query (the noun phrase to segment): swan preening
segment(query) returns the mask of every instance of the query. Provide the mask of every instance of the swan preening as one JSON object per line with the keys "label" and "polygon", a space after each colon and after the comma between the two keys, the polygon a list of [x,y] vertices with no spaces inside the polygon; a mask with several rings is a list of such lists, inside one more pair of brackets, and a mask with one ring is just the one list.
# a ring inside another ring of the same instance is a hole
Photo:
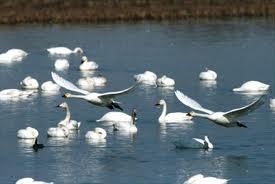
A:
{"label": "swan preening", "polygon": [[143,73],[134,75],[135,80],[138,82],[139,82],[143,84],[150,85],[156,85],[157,75],[154,73],[150,71],[146,71]]}
{"label": "swan preening", "polygon": [[53,48],[49,48],[46,50],[50,53],[48,54],[55,55],[65,55],[63,56],[69,55],[73,53],[81,53],[79,54],[83,53],[83,50],[79,47],[77,47],[73,50],[70,49],[66,47],[51,47]]}
{"label": "swan preening", "polygon": [[182,184],[227,184],[229,180],[228,179],[224,179],[213,177],[206,177],[201,174],[196,174],[198,175],[195,175],[191,177],[186,181]]}
{"label": "swan preening", "polygon": [[215,71],[211,70],[210,70],[206,68],[207,69],[199,74],[199,79],[202,80],[216,80],[217,76],[217,73]]}
{"label": "swan preening", "polygon": [[133,108],[131,118],[131,120],[127,122],[126,121],[124,122],[120,121],[114,122],[113,127],[114,131],[122,131],[120,130],[132,133],[136,133],[138,130],[136,126],[136,121],[137,117],[136,119],[137,112],[136,108]]}
{"label": "swan preening", "polygon": [[21,85],[23,89],[35,89],[39,88],[39,84],[38,81],[30,76],[27,76],[27,77],[23,79],[20,83],[20,85]]}
{"label": "swan preening", "polygon": [[98,68],[98,64],[97,63],[93,61],[89,61],[87,57],[85,56],[84,55],[81,59],[81,65],[80,63],[79,69],[83,71],[84,70],[96,70]]}
{"label": "swan preening", "polygon": [[63,126],[70,130],[78,130],[80,128],[81,122],[77,122],[76,120],[71,120],[71,116],[68,104],[65,102],[62,103],[56,106],[62,108],[66,110],[66,115],[65,119],[59,122],[58,124],[59,128],[61,125],[61,127]]}
{"label": "swan preening", "polygon": [[106,131],[102,128],[96,127],[98,128],[96,128],[93,130],[89,131],[85,134],[85,138],[95,140],[101,140],[105,139],[105,138],[107,135]]}
{"label": "swan preening", "polygon": [[172,87],[176,84],[175,83],[174,79],[170,78],[165,75],[161,76],[163,77],[157,79],[156,84],[157,82],[157,86],[162,87]]}
{"label": "swan preening", "polygon": [[233,91],[238,92],[256,92],[265,91],[269,90],[270,85],[262,83],[263,82],[255,81],[250,81],[246,82],[239,87],[238,88],[234,88]]}
{"label": "swan preening", "polygon": [[194,138],[192,139],[194,140],[201,144],[203,149],[213,149],[214,148],[213,144],[209,141],[208,136],[204,136],[204,139]]}
{"label": "swan preening", "polygon": [[172,123],[183,122],[187,122],[192,119],[192,117],[191,116],[187,116],[187,113],[178,112],[170,113],[167,114],[167,105],[164,99],[162,99],[156,104],[154,105],[158,106],[162,106],[163,109],[161,114],[158,120],[159,120],[160,123],[167,123],[174,122]]}
{"label": "swan preening", "polygon": [[60,90],[60,86],[56,84],[51,81],[48,81],[44,82],[41,86],[42,91],[49,92],[55,92]]}
{"label": "swan preening", "polygon": [[22,61],[22,59],[28,55],[27,52],[24,51],[20,49],[9,49],[7,52],[0,54],[0,63],[9,63],[17,61]]}
{"label": "swan preening", "polygon": [[107,82],[107,79],[103,76],[101,75],[97,75],[99,76],[92,77],[88,77],[80,78],[77,82],[78,85],[83,88],[91,89],[97,86],[105,86]]}
{"label": "swan preening", "polygon": [[26,127],[28,128],[18,130],[17,133],[17,137],[23,139],[36,139],[38,137],[39,133],[36,129],[31,127]]}
{"label": "swan preening", "polygon": [[50,137],[68,137],[69,133],[69,129],[65,126],[59,125],[56,127],[50,127],[47,131],[47,135]]}
{"label": "swan preening", "polygon": [[125,94],[127,93],[136,87],[137,84],[134,85],[126,89],[120,91],[110,92],[101,93],[91,92],[81,89],[75,86],[75,85],[59,76],[56,73],[52,72],[52,77],[55,82],[62,87],[63,87],[69,90],[77,92],[83,94],[81,95],[76,95],[68,93],[64,93],[63,97],[68,98],[78,98],[83,99],[95,105],[100,106],[108,107],[110,109],[119,108],[117,109],[124,110],[119,106],[119,102],[115,101],[114,98],[115,97],[119,95]]}
{"label": "swan preening", "polygon": [[28,177],[24,178],[22,178],[18,180],[17,181],[15,184],[54,184],[54,182],[48,182],[40,181],[36,181],[32,178]]}
{"label": "swan preening", "polygon": [[57,59],[54,64],[55,69],[60,71],[61,70],[65,70],[69,68],[69,64],[68,60],[63,58],[64,59]]}
{"label": "swan preening", "polygon": [[188,113],[189,116],[196,116],[208,119],[215,123],[216,124],[226,127],[237,127],[235,126],[242,127],[247,127],[247,126],[241,123],[238,119],[238,118],[247,114],[253,111],[259,107],[264,103],[263,96],[257,100],[243,107],[235,109],[225,112],[214,112],[203,107],[197,102],[194,100],[185,95],[181,92],[177,90],[176,92],[175,90],[176,97],[184,104],[189,107],[193,109],[204,113],[205,114],[193,112]]}

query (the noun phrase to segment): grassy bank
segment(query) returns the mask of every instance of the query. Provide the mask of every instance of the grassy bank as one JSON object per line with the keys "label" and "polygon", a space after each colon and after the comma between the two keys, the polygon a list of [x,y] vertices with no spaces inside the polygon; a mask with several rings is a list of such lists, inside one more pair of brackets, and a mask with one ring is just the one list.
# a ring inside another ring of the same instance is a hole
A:
{"label": "grassy bank", "polygon": [[0,0],[0,24],[31,23],[66,23],[75,22],[75,23],[111,21],[146,20],[164,20],[171,19],[173,20],[204,17],[211,18],[236,17],[248,16],[255,17],[275,17],[275,0],[7,0]]}

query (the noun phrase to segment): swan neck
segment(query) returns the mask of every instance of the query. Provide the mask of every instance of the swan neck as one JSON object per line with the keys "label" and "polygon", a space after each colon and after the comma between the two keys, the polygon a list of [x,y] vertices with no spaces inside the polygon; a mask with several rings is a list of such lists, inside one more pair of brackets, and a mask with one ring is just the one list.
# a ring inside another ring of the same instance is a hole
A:
{"label": "swan neck", "polygon": [[69,122],[70,120],[70,116],[71,116],[70,112],[69,107],[66,107],[66,116],[64,120],[64,121]]}
{"label": "swan neck", "polygon": [[195,112],[191,115],[194,116],[205,118],[209,118],[209,114],[206,114],[196,113]]}
{"label": "swan neck", "polygon": [[66,98],[78,98],[85,99],[86,96],[84,95],[75,95],[72,94]]}
{"label": "swan neck", "polygon": [[167,106],[165,102],[163,105],[163,109],[161,114],[159,118],[159,121],[164,121],[165,119],[165,117],[167,113]]}

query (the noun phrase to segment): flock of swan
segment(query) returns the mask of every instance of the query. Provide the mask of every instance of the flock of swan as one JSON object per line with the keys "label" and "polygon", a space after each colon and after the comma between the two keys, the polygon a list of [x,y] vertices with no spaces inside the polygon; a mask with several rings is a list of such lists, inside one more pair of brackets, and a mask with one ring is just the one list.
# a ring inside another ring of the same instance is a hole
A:
{"label": "flock of swan", "polygon": [[[110,111],[97,120],[97,122],[112,122],[113,131],[126,131],[131,133],[135,133],[139,130],[136,125],[137,117],[137,109],[133,109],[131,115],[124,113],[119,101],[115,100],[117,96],[126,94],[134,90],[141,83],[146,85],[150,85],[169,88],[175,86],[175,80],[164,75],[158,79],[156,74],[150,71],[145,72],[134,76],[136,83],[129,87],[118,91],[100,93],[96,92],[90,92],[86,87],[97,86],[104,86],[107,82],[106,78],[101,75],[94,77],[86,77],[79,80],[76,85],[55,73],[51,72],[52,81],[46,81],[40,87],[42,91],[46,91],[55,92],[59,91],[61,87],[79,94],[72,94],[67,92],[62,96],[65,98],[75,98],[84,100],[96,106],[106,107],[111,110],[118,109],[121,111]],[[186,113],[182,112],[177,112],[167,113],[167,103],[163,98],[156,103],[156,106],[162,107],[162,112],[158,119],[159,123],[193,123],[193,117],[205,118],[218,125],[226,127],[241,127],[245,128],[248,127],[237,119],[259,108],[264,102],[265,95],[262,96],[249,104],[242,107],[223,112],[216,112],[205,108],[196,101],[177,89],[174,93],[180,102],[194,110]],[[57,123],[56,127],[49,127],[46,134],[51,137],[68,137],[71,131],[79,130],[82,122],[72,119],[68,103],[64,102],[56,106],[66,111],[66,115],[64,119]],[[0,92],[0,99],[27,98],[35,92],[33,90],[39,89],[39,85],[38,81],[30,76],[28,76],[20,82],[22,89],[5,89]],[[83,53],[82,49],[78,47],[73,50],[65,47],[55,47],[47,49],[48,53],[57,57],[54,65],[56,70],[66,70],[69,66],[69,62],[63,57],[72,54]],[[271,86],[258,81],[249,81],[232,90],[238,92],[252,93],[256,92],[265,94]],[[44,148],[44,144],[38,144],[38,139],[39,133],[34,127],[27,127],[17,131],[17,137],[21,139],[30,139],[34,140],[33,147],[34,151]],[[9,63],[21,61],[29,54],[21,49],[11,49],[0,55],[0,63]],[[201,173],[188,179],[184,184],[224,184],[230,180],[211,177],[204,177]],[[84,138],[98,141],[106,141],[107,131],[100,127],[97,127],[93,130],[87,131]],[[93,61],[89,61],[86,56],[82,56],[79,70],[95,70],[99,67],[97,63]],[[216,72],[212,70],[207,69],[199,74],[199,80],[215,81],[218,76]],[[210,150],[214,148],[207,135],[203,139],[193,138],[194,141],[199,144],[201,148]],[[17,181],[16,184],[42,183],[47,184],[47,182],[37,181],[31,178],[22,178]],[[270,99],[270,107],[275,109],[275,99]]]}

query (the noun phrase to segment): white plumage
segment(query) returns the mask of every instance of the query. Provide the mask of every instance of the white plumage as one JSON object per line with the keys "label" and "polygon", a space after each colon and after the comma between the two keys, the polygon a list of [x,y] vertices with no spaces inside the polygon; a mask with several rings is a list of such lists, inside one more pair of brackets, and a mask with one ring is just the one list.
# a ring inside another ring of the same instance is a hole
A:
{"label": "white plumage", "polygon": [[17,180],[15,184],[54,184],[54,182],[48,182],[40,181],[36,181],[32,178],[26,177],[27,178],[22,178],[18,180]]}
{"label": "white plumage", "polygon": [[0,63],[9,63],[18,61],[22,61],[24,57],[25,58],[28,54],[24,50],[18,49],[11,49],[6,52],[1,54],[0,55]]}
{"label": "white plumage", "polygon": [[58,123],[58,127],[63,126],[70,130],[78,130],[80,128],[81,122],[77,122],[76,120],[72,120],[71,117],[71,115],[68,104],[65,102],[64,102],[60,104],[56,107],[60,107],[66,110],[66,114],[65,119],[61,121]]}
{"label": "white plumage", "polygon": [[214,147],[212,143],[210,141],[207,135],[206,137],[205,135],[204,139],[194,138],[192,139],[201,144],[203,149],[213,149]]}
{"label": "white plumage", "polygon": [[263,82],[255,81],[250,81],[246,82],[239,87],[238,88],[234,88],[233,91],[240,92],[252,92],[265,91],[269,89],[270,85],[262,83]]}
{"label": "white plumage", "polygon": [[48,54],[55,55],[60,55],[64,56],[69,55],[73,53],[83,53],[83,51],[80,47],[76,47],[74,50],[72,50],[66,47],[51,47],[53,48],[49,48],[46,50],[50,53]]}
{"label": "white plumage", "polygon": [[225,179],[218,178],[214,177],[206,177],[201,174],[196,174],[198,175],[195,175],[191,177],[186,181],[182,184],[227,184],[229,180]]}
{"label": "white plumage", "polygon": [[55,69],[58,70],[65,70],[69,68],[69,63],[67,59],[57,59],[54,64]]}
{"label": "white plumage", "polygon": [[161,76],[163,77],[157,79],[157,85],[160,87],[172,87],[176,84],[175,83],[174,79],[170,78],[165,75]]}
{"label": "white plumage", "polygon": [[156,85],[157,75],[154,73],[150,71],[145,71],[145,72],[140,74],[134,75],[134,77],[136,81],[141,83],[143,84],[152,85]]}
{"label": "white plumage", "polygon": [[217,73],[215,71],[206,69],[206,70],[200,73],[199,76],[200,80],[216,80],[217,76]]}
{"label": "white plumage", "polygon": [[49,92],[53,91],[56,92],[54,91],[59,91],[60,90],[60,86],[51,81],[47,81],[45,82],[41,85],[42,92],[43,91],[51,91]]}
{"label": "white plumage", "polygon": [[96,140],[100,140],[105,139],[105,138],[107,135],[106,131],[102,128],[97,128],[99,127],[95,128],[94,130],[89,131],[85,134],[85,138],[90,139]]}
{"label": "white plumage", "polygon": [[81,63],[79,67],[79,69],[83,71],[84,70],[94,70],[98,69],[98,65],[97,63],[93,61],[89,61],[87,57],[85,56],[84,55],[81,59]]}
{"label": "white plumage", "polygon": [[39,88],[39,84],[38,81],[30,76],[28,76],[20,82],[21,87],[24,89],[35,89]]}
{"label": "white plumage", "polygon": [[34,139],[38,137],[39,133],[36,129],[31,127],[26,127],[28,128],[18,130],[17,135],[18,138],[25,139]]}

